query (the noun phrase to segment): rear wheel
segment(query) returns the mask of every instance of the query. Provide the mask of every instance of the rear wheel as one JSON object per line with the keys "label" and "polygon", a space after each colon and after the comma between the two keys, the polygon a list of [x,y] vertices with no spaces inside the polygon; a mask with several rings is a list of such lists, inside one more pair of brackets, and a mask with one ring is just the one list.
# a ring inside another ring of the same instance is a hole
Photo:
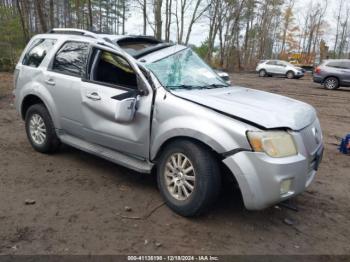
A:
{"label": "rear wheel", "polygon": [[259,76],[262,77],[266,77],[267,75],[267,73],[265,69],[263,69],[259,71]]}
{"label": "rear wheel", "polygon": [[179,140],[168,145],[163,152],[157,170],[158,187],[168,206],[177,213],[183,216],[194,216],[199,215],[206,211],[216,199],[220,191],[221,179],[218,162],[210,151],[205,147],[195,142],[184,140]]}
{"label": "rear wheel", "polygon": [[25,120],[25,124],[27,136],[33,148],[37,151],[43,153],[50,153],[54,152],[59,148],[60,142],[56,134],[55,129],[48,111],[43,104],[36,104],[31,106],[30,106],[26,113]]}
{"label": "rear wheel", "polygon": [[338,88],[339,88],[339,80],[337,78],[333,77],[331,77],[327,78],[324,82],[324,87],[329,90],[334,90]]}
{"label": "rear wheel", "polygon": [[286,75],[288,79],[294,79],[295,77],[295,76],[294,72],[290,71],[289,72],[288,71]]}

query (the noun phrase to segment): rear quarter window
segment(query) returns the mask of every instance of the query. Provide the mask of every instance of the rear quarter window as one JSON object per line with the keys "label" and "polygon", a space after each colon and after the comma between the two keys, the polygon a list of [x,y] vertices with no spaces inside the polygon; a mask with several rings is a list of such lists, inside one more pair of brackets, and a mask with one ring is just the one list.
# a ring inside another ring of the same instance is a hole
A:
{"label": "rear quarter window", "polygon": [[344,69],[350,69],[350,61],[344,61],[342,64]]}
{"label": "rear quarter window", "polygon": [[31,45],[25,55],[22,61],[22,64],[27,66],[34,67],[38,67],[41,63],[50,49],[52,48],[56,41],[55,39],[36,39]]}
{"label": "rear quarter window", "polygon": [[86,65],[89,52],[89,44],[84,42],[74,42],[66,42],[58,51],[55,56],[52,67],[52,70],[61,73],[81,77],[85,73],[86,69]]}

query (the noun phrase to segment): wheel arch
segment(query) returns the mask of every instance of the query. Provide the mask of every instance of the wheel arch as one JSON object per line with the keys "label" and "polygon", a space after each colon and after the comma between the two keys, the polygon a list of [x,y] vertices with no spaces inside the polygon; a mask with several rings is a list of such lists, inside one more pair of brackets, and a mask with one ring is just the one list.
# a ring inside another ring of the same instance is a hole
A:
{"label": "wheel arch", "polygon": [[38,96],[33,94],[30,94],[25,96],[21,104],[21,116],[24,121],[26,114],[27,110],[28,112],[29,107],[35,104],[43,104],[47,109],[47,107],[42,99]]}
{"label": "wheel arch", "polygon": [[289,69],[286,73],[287,77],[289,73],[292,73],[295,78],[296,73],[291,69]]}
{"label": "wheel arch", "polygon": [[325,77],[324,78],[322,83],[325,83],[326,80],[330,78],[336,78],[337,79],[339,84],[340,84],[340,78],[338,76],[334,75],[328,75]]}
{"label": "wheel arch", "polygon": [[21,117],[24,121],[26,113],[30,106],[34,105],[35,104],[43,104],[48,111],[51,118],[53,122],[55,127],[58,128],[60,127],[59,122],[58,122],[56,117],[54,117],[55,115],[56,109],[49,106],[48,105],[53,103],[53,101],[51,97],[50,96],[48,101],[45,95],[44,96],[37,92],[28,92],[28,93],[24,95],[22,100],[21,101],[19,109]]}
{"label": "wheel arch", "polygon": [[[220,175],[222,180],[226,182],[225,184],[237,189],[240,196],[242,199],[242,192],[240,186],[236,177],[236,174],[232,173],[231,171],[223,161],[225,158],[222,153],[220,153],[213,147],[206,142],[200,139],[188,136],[182,135],[178,136],[175,136],[170,138],[163,142],[163,143],[159,148],[153,160],[154,162],[158,162],[159,158],[169,144],[174,143],[179,140],[184,140],[193,142],[199,144],[210,151],[218,162],[218,163],[220,170]],[[156,173],[157,167],[157,165],[154,165],[153,168],[152,173]]]}
{"label": "wheel arch", "polygon": [[177,136],[171,137],[164,141],[163,142],[159,147],[152,158],[152,160],[157,161],[164,150],[168,145],[173,143],[179,140],[185,140],[200,144],[212,152],[216,157],[220,158],[221,156],[221,154],[216,151],[212,145],[210,145],[206,142],[200,139],[185,135],[181,135]]}
{"label": "wheel arch", "polygon": [[266,76],[268,73],[268,71],[264,68],[260,68],[258,72],[260,76],[260,73],[264,71]]}

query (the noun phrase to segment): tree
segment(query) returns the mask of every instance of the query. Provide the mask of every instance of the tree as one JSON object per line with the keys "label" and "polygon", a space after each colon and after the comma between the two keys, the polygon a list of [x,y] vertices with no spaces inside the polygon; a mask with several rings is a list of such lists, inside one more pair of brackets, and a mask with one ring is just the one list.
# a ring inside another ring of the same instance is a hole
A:
{"label": "tree", "polygon": [[154,0],[154,8],[155,32],[155,37],[159,40],[163,39],[162,38],[162,8],[163,0]]}
{"label": "tree", "polygon": [[293,14],[293,12],[294,0],[290,0],[290,1],[283,15],[283,29],[282,42],[281,53],[284,53],[285,51],[285,46],[286,42],[287,34],[290,28],[289,28],[294,19]]}
{"label": "tree", "polygon": [[39,21],[40,22],[41,32],[47,32],[47,25],[44,12],[43,10],[45,2],[44,0],[37,0],[36,5],[36,9]]}

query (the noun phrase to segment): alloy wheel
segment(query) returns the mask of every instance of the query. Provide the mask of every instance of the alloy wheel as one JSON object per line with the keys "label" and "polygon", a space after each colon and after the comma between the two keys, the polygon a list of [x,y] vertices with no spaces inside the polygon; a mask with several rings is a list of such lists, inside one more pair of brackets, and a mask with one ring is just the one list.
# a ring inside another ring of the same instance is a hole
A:
{"label": "alloy wheel", "polygon": [[290,71],[287,75],[288,80],[289,79],[293,79],[294,78],[294,74],[291,72]]}
{"label": "alloy wheel", "polygon": [[32,141],[36,143],[37,145],[41,145],[45,142],[46,138],[46,134],[47,132],[45,124],[43,118],[38,114],[33,114],[30,119],[29,126],[29,130]]}
{"label": "alloy wheel", "polygon": [[189,198],[193,192],[195,187],[195,180],[196,176],[193,164],[188,157],[181,153],[174,153],[167,160],[164,172],[165,179],[168,191],[172,197],[178,200],[183,201]]}
{"label": "alloy wheel", "polygon": [[335,89],[337,87],[337,83],[336,80],[332,79],[328,79],[325,84],[327,89]]}

